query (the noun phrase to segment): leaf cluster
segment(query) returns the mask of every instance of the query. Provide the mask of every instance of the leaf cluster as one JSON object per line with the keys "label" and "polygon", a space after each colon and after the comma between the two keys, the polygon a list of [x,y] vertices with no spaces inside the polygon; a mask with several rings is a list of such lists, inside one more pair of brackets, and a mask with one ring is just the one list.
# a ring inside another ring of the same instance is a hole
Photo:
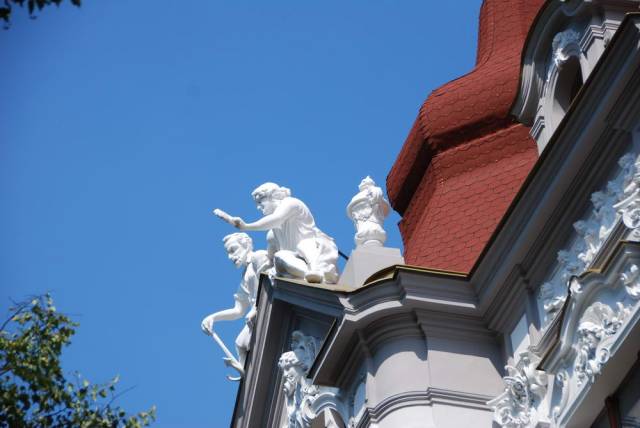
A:
{"label": "leaf cluster", "polygon": [[[12,11],[14,6],[18,6],[23,8],[26,4],[30,17],[35,18],[36,9],[38,11],[42,10],[46,6],[54,5],[59,6],[63,0],[2,0],[2,6],[0,6],[0,19],[4,20],[6,26],[10,23]],[[75,6],[80,7],[81,3],[81,0],[69,0]]]}
{"label": "leaf cluster", "polygon": [[72,382],[65,377],[61,367],[60,356],[64,347],[68,346],[78,324],[57,311],[49,294],[15,305],[11,310],[11,315],[0,327],[0,426],[33,427],[115,427],[138,428],[150,424],[155,418],[155,406],[149,411],[130,416],[121,408],[113,404],[118,395],[115,391],[118,377],[105,384],[93,384],[76,373]]}

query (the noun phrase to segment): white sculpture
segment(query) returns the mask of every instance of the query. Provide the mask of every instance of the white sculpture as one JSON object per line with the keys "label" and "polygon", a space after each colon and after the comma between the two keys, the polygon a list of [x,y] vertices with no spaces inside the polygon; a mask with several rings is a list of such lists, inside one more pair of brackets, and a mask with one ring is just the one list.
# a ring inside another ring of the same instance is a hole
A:
{"label": "white sculpture", "polygon": [[636,264],[632,264],[625,272],[620,275],[621,280],[625,286],[627,292],[630,297],[637,300],[640,299],[640,268]]}
{"label": "white sculpture", "polygon": [[[623,284],[634,283],[637,273],[633,263],[617,272],[613,279],[594,276],[574,279],[571,283],[570,301],[563,315],[563,324],[559,336],[560,345],[547,356],[548,362],[544,368],[555,375],[556,382],[548,401],[553,404],[550,413],[556,423],[552,426],[566,426],[572,410],[586,396],[585,391],[591,388],[592,384],[619,349],[629,330],[630,323],[637,319],[640,302],[634,299],[615,277],[619,277]],[[604,297],[608,302],[600,301]]]}
{"label": "white sculpture", "polygon": [[566,299],[566,294],[556,294],[553,284],[549,282],[546,282],[541,285],[540,290],[540,298],[543,299],[543,308],[546,314],[545,323],[553,319],[560,310],[564,304]]}
{"label": "white sculpture", "polygon": [[340,398],[340,390],[336,388],[314,385],[307,375],[315,359],[319,346],[319,340],[312,336],[308,336],[296,329],[291,335],[291,350],[281,354],[277,366],[282,370],[283,382],[282,389],[285,399],[287,418],[281,428],[306,428],[317,425],[319,415],[324,414],[324,427],[339,427],[329,409],[344,417],[345,412],[343,403]]}
{"label": "white sculpture", "polygon": [[577,46],[580,40],[581,35],[575,30],[570,28],[555,35],[552,42],[553,61],[557,67],[561,67],[570,57],[569,51],[567,52],[571,45]]}
{"label": "white sculpture", "polygon": [[537,414],[537,406],[546,394],[547,388],[547,376],[545,372],[536,369],[539,358],[529,352],[522,354],[518,367],[504,366],[509,374],[503,378],[505,385],[504,392],[486,404],[494,409],[494,421],[502,427],[515,428],[521,428],[535,426],[541,416]]}
{"label": "white sculpture", "polygon": [[317,340],[298,331],[293,331],[291,338],[291,350],[282,354],[278,362],[278,367],[282,370],[284,379],[283,390],[286,399],[287,419],[286,428],[302,428],[310,425],[310,421],[316,415],[310,407],[319,392],[319,388],[313,385],[306,376],[315,358],[317,350]]}
{"label": "white sculpture", "polygon": [[600,302],[596,302],[586,310],[577,329],[576,338],[577,336],[576,352],[577,354],[574,365],[574,371],[577,375],[577,382],[578,386],[587,381],[592,382],[596,376],[600,373],[603,366],[610,357],[610,349],[603,343],[606,337],[615,335],[621,326],[627,314],[623,305],[618,301],[618,312],[614,311],[607,305]]}
{"label": "white sculpture", "polygon": [[360,192],[352,198],[347,207],[347,214],[354,222],[356,229],[356,233],[354,238],[356,247],[363,246],[383,246],[386,240],[387,235],[383,227],[384,219],[388,216],[390,208],[389,204],[384,197],[382,189],[376,185],[374,181],[368,176],[361,181],[359,188]]}
{"label": "white sculpture", "polygon": [[591,196],[592,208],[587,216],[574,223],[577,238],[570,247],[558,252],[558,268],[553,275],[541,286],[539,295],[546,325],[552,320],[559,311],[566,297],[566,286],[571,277],[582,273],[589,267],[615,227],[619,219],[631,230],[627,240],[640,240],[640,192],[640,157],[635,153],[627,153],[618,160],[619,171],[613,179],[608,182],[604,190],[594,192]]}
{"label": "white sculpture", "polygon": [[[263,250],[253,251],[253,244],[251,238],[246,233],[234,233],[224,237],[223,242],[229,258],[237,268],[243,268],[242,279],[237,291],[234,295],[235,304],[233,308],[226,309],[207,316],[202,322],[201,327],[205,333],[212,336],[222,349],[227,357],[224,358],[225,364],[237,370],[240,375],[239,377],[227,377],[231,380],[239,380],[244,374],[244,366],[247,354],[250,348],[250,341],[255,321],[256,311],[255,305],[256,301],[259,277],[260,273],[266,271],[271,265],[267,252]],[[235,320],[240,318],[245,315],[246,323],[236,339],[237,357],[232,354],[213,329],[215,322],[223,320]]]}
{"label": "white sculpture", "polygon": [[574,229],[579,237],[582,239],[584,249],[578,254],[578,258],[586,265],[589,265],[595,257],[600,247],[600,239],[599,235],[600,231],[600,224],[593,220],[580,220],[574,223]]}
{"label": "white sculpture", "polygon": [[276,275],[303,279],[311,283],[336,283],[338,279],[337,259],[339,255],[337,247],[333,239],[316,227],[314,219],[308,207],[300,200],[291,196],[290,190],[273,183],[264,183],[253,191],[252,195],[259,209],[265,216],[253,223],[247,223],[239,217],[234,217],[218,209],[214,210],[214,214],[240,230],[257,231],[267,231],[268,253],[273,262]]}
{"label": "white sculpture", "polygon": [[628,168],[631,162],[630,158],[622,157],[627,162],[623,164],[623,159],[619,162],[622,169],[628,171],[626,179],[621,185],[623,189],[623,199],[614,206],[622,216],[623,224],[633,231],[630,237],[633,240],[640,240],[640,157],[636,158],[634,165],[635,168]]}

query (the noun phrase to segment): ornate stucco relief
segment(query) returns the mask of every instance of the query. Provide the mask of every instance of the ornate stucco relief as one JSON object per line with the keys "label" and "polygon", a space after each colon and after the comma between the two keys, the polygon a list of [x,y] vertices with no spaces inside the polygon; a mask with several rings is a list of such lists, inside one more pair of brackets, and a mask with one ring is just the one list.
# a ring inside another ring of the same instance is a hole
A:
{"label": "ornate stucco relief", "polygon": [[[521,122],[531,126],[530,132],[537,144],[540,153],[544,150],[565,115],[572,100],[570,95],[575,95],[573,85],[577,84],[578,70],[584,83],[588,78],[620,24],[623,16],[619,11],[620,4],[610,1],[599,2],[583,1],[568,1],[563,3],[555,2],[548,7],[543,19],[538,22],[537,31],[530,33],[532,37],[526,47],[521,76],[520,90],[512,111]],[[635,7],[630,4],[630,10]]]}
{"label": "ornate stucco relief", "polygon": [[[558,347],[552,350],[544,365],[545,373],[534,370],[540,358],[529,349],[517,367],[506,367],[508,375],[504,377],[505,389],[502,395],[488,403],[494,408],[494,419],[499,425],[513,428],[545,425],[564,426],[623,341],[626,333],[637,321],[640,314],[640,263],[633,261],[612,263],[608,274],[584,274],[599,254],[614,229],[622,223],[626,229],[622,236],[628,241],[640,241],[640,157],[635,153],[627,153],[619,159],[617,172],[604,188],[591,195],[591,209],[584,218],[574,223],[574,237],[569,246],[557,253],[557,267],[539,289],[539,310],[545,319],[545,326],[563,310],[563,316]],[[545,381],[547,376],[554,378],[548,389]]]}
{"label": "ornate stucco relief", "polygon": [[622,324],[626,314],[626,310],[620,302],[615,311],[607,305],[600,302],[596,302],[586,310],[578,325],[576,346],[577,356],[574,363],[574,369],[577,385],[580,386],[587,382],[592,382],[596,376],[600,373],[603,366],[608,360],[610,356],[610,351],[606,345],[609,338],[615,335]]}
{"label": "ornate stucco relief", "polygon": [[629,239],[637,240],[640,236],[637,231],[640,225],[640,158],[635,154],[628,153],[621,157],[618,162],[619,168],[618,172],[614,178],[608,182],[605,188],[591,194],[591,210],[584,218],[574,223],[575,238],[569,247],[558,252],[557,257],[558,265],[547,281],[540,286],[539,293],[539,311],[545,327],[554,318],[564,303],[566,298],[568,282],[571,277],[583,273],[591,264],[616,225],[621,218],[631,232]]}
{"label": "ornate stucco relief", "polygon": [[571,102],[569,98],[570,88],[574,83],[563,76],[576,75],[578,71],[584,78],[590,70],[586,65],[585,54],[580,43],[585,30],[569,27],[555,34],[549,47],[545,66],[540,65],[540,90],[536,112],[532,122],[534,126],[530,134],[536,139],[540,153],[544,150],[548,141],[562,120]]}
{"label": "ornate stucco relief", "polygon": [[636,263],[620,267],[620,272],[613,275],[612,279],[600,278],[589,280],[574,279],[571,284],[571,300],[563,324],[560,337],[561,346],[551,354],[548,370],[555,374],[556,387],[552,396],[551,418],[556,426],[561,426],[565,424],[624,340],[626,333],[637,323],[640,306],[636,292],[639,285]]}
{"label": "ornate stucco relief", "polygon": [[342,406],[338,396],[339,390],[335,388],[316,386],[307,377],[308,372],[312,365],[317,353],[319,342],[316,338],[307,335],[297,330],[291,334],[291,350],[283,353],[278,362],[278,367],[282,370],[283,380],[282,390],[285,397],[286,420],[282,428],[306,428],[326,409],[334,409],[341,415]]}
{"label": "ornate stucco relief", "polygon": [[631,298],[636,299],[640,299],[640,268],[635,264],[631,264],[627,271],[626,271],[621,274],[621,280],[625,286],[627,292]]}
{"label": "ornate stucco relief", "polygon": [[[640,257],[640,251],[636,248],[625,253],[620,251],[615,261],[611,262],[610,272],[598,274],[593,273],[571,280],[569,300],[565,307],[557,346],[550,351],[541,367],[540,358],[529,349],[516,367],[507,367],[508,375],[504,377],[505,389],[502,394],[488,403],[494,408],[494,420],[501,426],[513,428],[541,426],[561,427],[568,423],[621,345],[640,318],[640,269],[637,261]],[[547,377],[553,377],[554,381],[547,386]]]}
{"label": "ornate stucco relief", "polygon": [[504,391],[501,395],[486,403],[494,409],[494,421],[501,426],[509,428],[517,428],[535,426],[540,418],[538,407],[546,394],[548,381],[546,373],[535,368],[540,359],[531,353],[524,353],[516,367],[510,366],[504,367],[509,374],[503,378],[505,385]]}

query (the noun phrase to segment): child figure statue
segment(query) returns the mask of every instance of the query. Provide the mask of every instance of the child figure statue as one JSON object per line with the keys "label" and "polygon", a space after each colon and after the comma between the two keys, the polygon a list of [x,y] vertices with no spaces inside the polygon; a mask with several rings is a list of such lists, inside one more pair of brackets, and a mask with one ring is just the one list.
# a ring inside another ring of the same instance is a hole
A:
{"label": "child figure statue", "polygon": [[270,258],[273,262],[275,275],[303,279],[310,283],[336,283],[338,279],[337,259],[339,253],[334,240],[317,228],[313,217],[308,207],[300,200],[291,196],[290,190],[273,183],[265,183],[252,191],[252,196],[258,208],[264,215],[261,219],[251,223],[247,223],[239,217],[234,217],[218,209],[214,210],[214,214],[240,230],[255,231],[267,231],[268,253]]}
{"label": "child figure statue", "polygon": [[352,198],[347,207],[347,214],[354,222],[356,233],[354,239],[356,247],[365,246],[384,246],[387,235],[383,227],[384,220],[388,216],[390,208],[389,204],[384,197],[382,189],[376,185],[372,178],[368,176],[361,181],[359,188],[359,192]]}

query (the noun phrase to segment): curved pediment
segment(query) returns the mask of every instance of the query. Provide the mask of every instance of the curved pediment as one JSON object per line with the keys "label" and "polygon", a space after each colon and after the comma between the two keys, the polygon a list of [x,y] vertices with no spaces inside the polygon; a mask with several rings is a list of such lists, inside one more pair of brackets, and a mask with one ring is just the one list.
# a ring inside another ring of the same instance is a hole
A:
{"label": "curved pediment", "polygon": [[[592,271],[572,280],[567,304],[564,309],[559,338],[557,344],[545,357],[540,366],[546,372],[555,374],[555,386],[550,397],[549,415],[554,423],[562,426],[576,414],[586,415],[585,409],[593,401],[600,402],[607,390],[607,383],[617,384],[615,370],[626,365],[620,361],[630,353],[619,351],[623,346],[636,345],[640,330],[638,323],[640,316],[640,243],[623,241],[600,273]],[[619,375],[624,375],[625,369]],[[602,375],[607,370],[607,375]]]}
{"label": "curved pediment", "polygon": [[527,39],[523,53],[519,93],[511,111],[520,121],[531,127],[531,134],[537,143],[540,154],[571,106],[573,100],[592,71],[627,12],[637,11],[639,1],[582,1],[574,0],[566,1],[554,0],[547,3],[537,17]]}

